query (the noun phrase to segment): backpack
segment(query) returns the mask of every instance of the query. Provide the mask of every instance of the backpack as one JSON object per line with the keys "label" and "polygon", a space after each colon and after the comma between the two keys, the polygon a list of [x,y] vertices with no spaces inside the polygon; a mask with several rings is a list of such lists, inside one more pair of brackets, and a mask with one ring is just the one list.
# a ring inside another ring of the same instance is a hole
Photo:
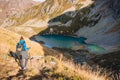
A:
{"label": "backpack", "polygon": [[16,50],[18,51],[22,51],[23,47],[21,44],[17,43]]}

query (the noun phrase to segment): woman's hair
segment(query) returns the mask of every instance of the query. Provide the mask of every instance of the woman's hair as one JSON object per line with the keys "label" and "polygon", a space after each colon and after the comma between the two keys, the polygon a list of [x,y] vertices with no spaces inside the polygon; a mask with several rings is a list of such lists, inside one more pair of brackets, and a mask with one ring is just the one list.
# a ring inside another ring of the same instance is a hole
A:
{"label": "woman's hair", "polygon": [[23,36],[21,36],[20,40],[24,40]]}

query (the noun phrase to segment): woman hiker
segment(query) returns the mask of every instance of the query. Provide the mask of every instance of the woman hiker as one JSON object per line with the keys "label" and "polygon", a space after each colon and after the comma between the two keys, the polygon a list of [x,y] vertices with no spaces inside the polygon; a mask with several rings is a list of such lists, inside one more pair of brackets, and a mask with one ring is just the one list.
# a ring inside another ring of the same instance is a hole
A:
{"label": "woman hiker", "polygon": [[19,41],[16,46],[16,50],[19,60],[21,69],[24,70],[28,69],[26,68],[28,61],[28,57],[29,59],[28,54],[28,50],[31,48],[28,48],[25,41],[23,37],[21,36],[20,40]]}

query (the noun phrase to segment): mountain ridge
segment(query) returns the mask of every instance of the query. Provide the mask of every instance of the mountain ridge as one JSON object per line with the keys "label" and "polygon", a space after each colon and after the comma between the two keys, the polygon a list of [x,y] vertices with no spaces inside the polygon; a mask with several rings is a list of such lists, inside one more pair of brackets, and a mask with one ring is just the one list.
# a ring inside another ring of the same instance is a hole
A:
{"label": "mountain ridge", "polygon": [[10,18],[6,19],[5,23],[2,24],[1,27],[6,27],[11,28],[7,26],[12,26],[11,29],[12,30],[17,32],[21,32],[23,30],[21,29],[20,31],[20,27],[23,28],[23,27],[26,28],[33,30],[31,31],[29,32],[34,32],[32,33],[36,34],[34,28],[40,28],[38,29],[45,27],[47,27],[49,25],[48,22],[50,19],[55,17],[59,15],[64,13],[64,11],[72,7],[74,7],[76,9],[81,7],[81,5],[82,7],[81,2],[87,1],[86,2],[89,0],[85,1],[87,0],[74,0],[76,1],[70,0],[60,0],[62,1],[56,0],[46,0],[46,1],[31,8],[25,11],[25,13],[23,14],[19,17],[20,16],[16,17],[14,16]]}

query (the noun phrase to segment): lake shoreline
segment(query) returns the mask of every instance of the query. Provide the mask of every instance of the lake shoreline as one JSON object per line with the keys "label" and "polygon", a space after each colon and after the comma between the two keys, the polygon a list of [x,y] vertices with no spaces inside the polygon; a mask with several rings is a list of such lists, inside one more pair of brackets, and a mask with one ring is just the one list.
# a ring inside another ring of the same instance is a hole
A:
{"label": "lake shoreline", "polygon": [[84,50],[89,50],[90,52],[102,54],[105,53],[105,49],[101,47],[98,45],[94,44],[86,43],[87,38],[81,37],[77,38],[79,37],[76,37],[64,35],[48,34],[50,35],[43,34],[45,35],[42,34],[40,35],[39,35],[32,37],[32,40],[44,45],[50,48],[55,47],[62,48],[66,48],[75,50],[84,49],[82,50],[86,49]]}

